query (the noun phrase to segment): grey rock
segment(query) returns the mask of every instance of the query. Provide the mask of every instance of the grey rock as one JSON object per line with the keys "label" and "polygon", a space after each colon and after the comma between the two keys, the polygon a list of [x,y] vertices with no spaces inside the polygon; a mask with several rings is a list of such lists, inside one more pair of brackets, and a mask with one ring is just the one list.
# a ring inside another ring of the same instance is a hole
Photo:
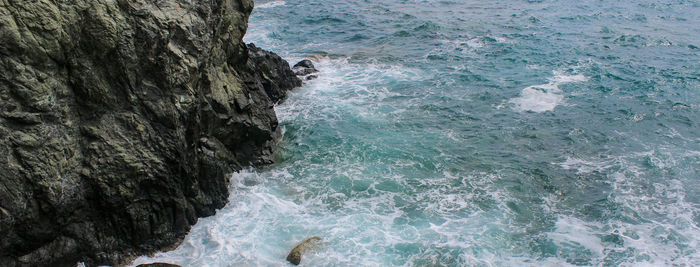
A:
{"label": "grey rock", "polygon": [[292,68],[293,71],[295,75],[300,76],[306,76],[306,75],[318,72],[318,71],[310,60],[306,59],[295,64]]}
{"label": "grey rock", "polygon": [[293,67],[298,67],[311,68],[315,68],[312,61],[311,60],[305,59],[306,60],[302,60],[296,63]]}
{"label": "grey rock", "polygon": [[286,259],[291,263],[295,265],[299,265],[301,261],[303,254],[316,246],[321,240],[321,238],[317,236],[313,236],[301,242],[292,249],[288,255]]}
{"label": "grey rock", "polygon": [[273,107],[291,88],[300,84],[285,62],[269,53],[259,59],[260,52],[241,42],[253,4],[252,0],[176,0],[170,1],[124,0],[22,1],[0,0],[0,266],[74,266],[79,260],[89,265],[120,265],[137,256],[168,248],[180,241],[199,217],[212,215],[227,202],[229,174],[246,166],[270,163],[279,133],[278,123]]}

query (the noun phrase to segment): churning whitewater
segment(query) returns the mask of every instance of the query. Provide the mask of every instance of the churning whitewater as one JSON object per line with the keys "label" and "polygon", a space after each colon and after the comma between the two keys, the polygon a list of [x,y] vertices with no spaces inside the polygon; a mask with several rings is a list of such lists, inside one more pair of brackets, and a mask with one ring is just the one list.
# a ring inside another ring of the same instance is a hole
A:
{"label": "churning whitewater", "polygon": [[284,134],[273,166],[232,174],[230,203],[214,216],[200,220],[177,250],[137,259],[134,264],[158,261],[191,266],[284,266],[290,249],[309,236],[321,236],[322,243],[302,257],[303,266],[700,266],[700,48],[700,2],[692,0],[666,1],[472,1],[392,0],[382,1],[326,0],[257,1],[245,40],[273,50],[292,62],[309,58],[321,72],[318,78],[307,82],[276,108]]}

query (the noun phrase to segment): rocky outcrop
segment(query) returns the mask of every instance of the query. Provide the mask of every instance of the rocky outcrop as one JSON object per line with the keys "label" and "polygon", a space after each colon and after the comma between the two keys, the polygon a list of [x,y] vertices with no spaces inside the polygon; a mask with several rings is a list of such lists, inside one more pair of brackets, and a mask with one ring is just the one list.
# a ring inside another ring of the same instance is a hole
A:
{"label": "rocky outcrop", "polygon": [[313,236],[303,241],[298,244],[291,250],[286,259],[291,263],[295,265],[299,265],[301,261],[303,254],[314,248],[315,246],[319,244],[322,239],[317,236]]}
{"label": "rocky outcrop", "polygon": [[263,87],[265,91],[271,100],[276,103],[284,99],[289,88],[301,86],[302,82],[289,67],[289,63],[277,55],[273,53],[258,48],[253,44],[248,44],[249,57],[248,68],[254,71],[246,73],[246,82],[257,87]]}
{"label": "rocky outcrop", "polygon": [[311,60],[306,59],[301,61],[300,61],[293,66],[292,71],[293,71],[295,75],[300,76],[306,76],[306,75],[318,72],[318,71],[313,64]]}
{"label": "rocky outcrop", "polygon": [[247,47],[241,40],[247,28],[247,19],[253,7],[252,0],[76,0],[68,1],[38,0],[34,1],[0,0],[0,238],[0,266],[73,266],[80,260],[90,265],[123,263],[131,257],[170,247],[180,241],[199,217],[211,215],[228,200],[228,174],[245,166],[269,163],[279,131],[273,104],[284,98],[285,92],[300,82],[289,79],[278,58],[269,60],[259,58],[260,50]]}

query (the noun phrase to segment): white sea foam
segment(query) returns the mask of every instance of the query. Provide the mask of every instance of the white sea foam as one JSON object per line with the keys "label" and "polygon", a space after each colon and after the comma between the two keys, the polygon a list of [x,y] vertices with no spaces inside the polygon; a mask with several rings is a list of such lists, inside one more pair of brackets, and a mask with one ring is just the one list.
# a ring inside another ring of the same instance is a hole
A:
{"label": "white sea foam", "polygon": [[440,51],[452,51],[458,48],[480,49],[484,47],[490,43],[507,43],[510,41],[506,38],[501,36],[486,35],[488,36],[478,36],[467,39],[442,39],[438,40],[442,43],[443,50]]}
{"label": "white sea foam", "polygon": [[578,174],[586,174],[594,172],[594,171],[601,172],[613,166],[611,160],[602,160],[596,161],[590,160],[586,160],[578,158],[567,157],[565,161],[558,164],[564,169],[569,170],[576,170]]}
{"label": "white sea foam", "polygon": [[286,4],[286,1],[282,0],[273,0],[275,1],[271,1],[257,5],[254,7],[259,9],[262,8],[268,8],[280,6]]}
{"label": "white sea foam", "polygon": [[463,42],[468,46],[474,48],[482,48],[485,44],[483,38],[473,38]]}
{"label": "white sea foam", "polygon": [[[280,121],[291,121],[302,118],[311,118],[315,120],[325,116],[325,121],[335,121],[349,112],[365,120],[375,121],[388,116],[397,116],[396,112],[404,109],[389,102],[391,98],[411,97],[390,90],[387,86],[380,85],[398,82],[417,81],[430,78],[423,76],[419,70],[406,67],[375,63],[355,64],[351,63],[348,58],[343,57],[339,58],[317,57],[314,62],[315,66],[321,71],[317,79],[306,82],[304,87],[291,93],[288,101],[276,108]],[[394,111],[393,113],[382,112],[387,109]],[[303,58],[296,58],[291,61],[299,60]]]}
{"label": "white sea foam", "polygon": [[[627,154],[604,160],[592,159],[570,158],[559,164],[562,168],[576,170],[580,173],[590,173],[596,171],[608,174],[611,184],[609,199],[618,205],[621,218],[616,218],[601,222],[586,221],[570,216],[559,215],[554,231],[547,234],[560,247],[581,248],[597,255],[590,264],[601,265],[608,259],[615,260],[622,253],[630,254],[621,266],[700,266],[700,229],[694,217],[700,212],[700,207],[686,200],[687,189],[684,185],[689,183],[673,178],[655,178],[647,172],[654,170],[661,172],[671,169],[678,169],[680,165],[695,161],[698,154],[691,152],[679,152],[661,149]],[[608,235],[618,236],[620,244],[604,243],[603,238]],[[553,209],[556,213],[556,205],[550,205]]]}
{"label": "white sea foam", "polygon": [[554,77],[550,78],[548,83],[544,84],[529,86],[523,89],[520,96],[509,100],[509,103],[513,104],[513,108],[517,111],[527,111],[538,112],[552,111],[564,101],[564,96],[559,86],[566,83],[581,82],[587,81],[587,78],[583,74],[567,75],[558,71],[554,71]]}
{"label": "white sea foam", "polygon": [[[292,236],[279,229],[290,229],[290,224],[295,224],[294,229],[299,232],[305,232],[304,228],[312,223],[302,215],[308,211],[306,203],[297,203],[281,197],[261,184],[246,186],[246,181],[263,179],[258,173],[250,171],[245,171],[233,175],[233,182],[230,203],[214,216],[202,219],[194,226],[181,245],[174,251],[159,253],[151,257],[140,257],[131,264],[135,265],[156,261],[180,264],[184,266],[220,266],[234,263],[238,266],[258,266],[281,265],[285,264],[284,258],[287,246],[293,246],[294,240],[300,237]],[[283,172],[276,172],[277,175],[284,176]]]}
{"label": "white sea foam", "polygon": [[604,247],[601,242],[601,239],[595,235],[601,227],[595,223],[586,222],[574,217],[561,215],[557,220],[554,231],[547,233],[547,236],[556,244],[563,249],[571,249],[584,248],[593,254],[594,257],[599,257],[602,255]]}
{"label": "white sea foam", "polygon": [[612,175],[614,179],[614,199],[625,210],[632,211],[638,216],[645,218],[643,222],[635,223],[630,223],[626,221],[612,221],[609,226],[623,237],[625,250],[634,251],[639,261],[626,263],[625,266],[669,266],[673,265],[698,266],[700,262],[700,228],[694,223],[693,216],[699,209],[692,204],[685,201],[684,189],[681,183],[676,180],[653,184],[650,191],[640,180],[635,172],[617,172]]}

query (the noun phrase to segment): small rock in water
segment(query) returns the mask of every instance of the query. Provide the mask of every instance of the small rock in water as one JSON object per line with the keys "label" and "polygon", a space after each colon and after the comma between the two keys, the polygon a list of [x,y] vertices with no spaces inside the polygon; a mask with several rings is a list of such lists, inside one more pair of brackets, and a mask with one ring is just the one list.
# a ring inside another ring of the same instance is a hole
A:
{"label": "small rock in water", "polygon": [[305,80],[312,80],[318,78],[318,75],[310,75],[306,76]]}
{"label": "small rock in water", "polygon": [[294,67],[300,67],[311,68],[315,68],[311,60],[306,59],[301,61],[300,61],[293,66]]}
{"label": "small rock in water", "polygon": [[314,247],[316,245],[321,241],[321,238],[317,236],[313,236],[303,241],[293,248],[289,254],[288,253],[287,259],[289,262],[295,265],[299,265],[302,257],[303,253]]}
{"label": "small rock in water", "polygon": [[305,59],[295,64],[292,69],[294,73],[298,76],[304,76],[309,74],[318,72],[318,70],[316,69],[311,61],[307,59]]}

